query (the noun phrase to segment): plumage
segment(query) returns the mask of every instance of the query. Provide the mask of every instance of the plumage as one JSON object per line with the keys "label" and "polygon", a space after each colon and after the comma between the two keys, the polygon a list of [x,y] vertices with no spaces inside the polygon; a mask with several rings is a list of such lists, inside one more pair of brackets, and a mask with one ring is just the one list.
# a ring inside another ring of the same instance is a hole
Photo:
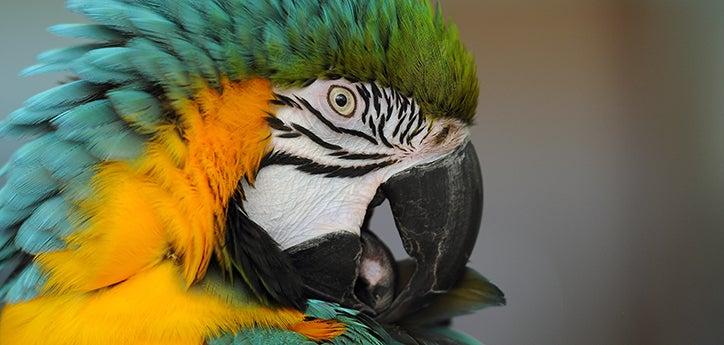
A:
{"label": "plumage", "polygon": [[72,228],[70,223],[67,218],[69,211],[67,202],[61,197],[55,197],[44,201],[20,227],[15,237],[15,244],[24,251],[29,254],[37,255],[44,252],[63,249],[64,245],[64,238],[71,234]]}
{"label": "plumage", "polygon": [[[60,24],[48,29],[57,36],[88,39],[94,42],[40,53],[37,64],[21,72],[25,75],[66,71],[78,78],[32,97],[0,124],[0,135],[36,135],[18,151],[1,173],[8,179],[0,191],[0,326],[0,339],[19,344],[155,344],[222,345],[286,343],[357,344],[396,344],[385,329],[366,314],[328,302],[304,299],[294,289],[292,269],[281,257],[281,250],[262,232],[229,233],[228,209],[234,200],[243,203],[242,180],[253,185],[263,158],[269,153],[272,134],[267,119],[275,113],[274,88],[300,87],[322,78],[374,82],[416,99],[430,119],[451,118],[470,123],[476,105],[478,88],[472,56],[463,48],[456,32],[426,0],[367,1],[267,0],[252,1],[230,0],[68,0],[67,8],[96,22],[89,24]],[[270,271],[287,272],[291,284],[280,283]],[[476,284],[460,289],[463,298],[479,290]],[[447,316],[469,309],[455,307]]]}
{"label": "plumage", "polygon": [[57,24],[48,28],[48,31],[60,37],[79,38],[96,40],[101,41],[115,41],[123,39],[123,34],[114,30],[113,30],[102,24]]}
{"label": "plumage", "polygon": [[163,111],[161,103],[152,95],[142,91],[121,89],[108,92],[107,96],[111,103],[116,113],[133,128],[144,134],[148,134],[156,132],[163,122]]}

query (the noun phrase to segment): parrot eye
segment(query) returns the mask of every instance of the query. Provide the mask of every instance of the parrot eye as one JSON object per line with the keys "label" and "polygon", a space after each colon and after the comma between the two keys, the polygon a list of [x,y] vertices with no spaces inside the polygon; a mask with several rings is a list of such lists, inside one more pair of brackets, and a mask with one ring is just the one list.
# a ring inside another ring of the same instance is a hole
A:
{"label": "parrot eye", "polygon": [[330,107],[336,111],[340,115],[346,117],[351,117],[354,113],[356,109],[356,99],[354,93],[346,87],[338,86],[332,86],[329,91],[328,96],[328,100]]}

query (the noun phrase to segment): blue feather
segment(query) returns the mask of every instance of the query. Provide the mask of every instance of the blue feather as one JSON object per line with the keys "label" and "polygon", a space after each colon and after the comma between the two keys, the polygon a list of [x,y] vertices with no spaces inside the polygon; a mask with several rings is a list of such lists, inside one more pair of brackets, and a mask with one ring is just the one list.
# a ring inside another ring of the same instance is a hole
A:
{"label": "blue feather", "polygon": [[169,43],[178,56],[182,59],[189,68],[193,70],[197,76],[204,77],[212,86],[217,87],[220,85],[219,79],[219,75],[214,62],[203,50],[183,39],[171,39]]}
{"label": "blue feather", "polygon": [[51,63],[49,64],[37,64],[26,68],[21,71],[19,75],[22,77],[27,77],[42,74],[49,73],[62,72],[68,70],[68,63]]}
{"label": "blue feather", "polygon": [[116,112],[127,122],[133,127],[139,129],[140,133],[149,134],[155,132],[162,121],[162,107],[158,100],[153,96],[145,92],[133,90],[115,90],[106,94],[110,100]]}
{"label": "blue feather", "polygon": [[47,169],[51,176],[60,181],[65,181],[79,174],[98,161],[78,144],[60,140],[55,134],[49,134],[31,141],[16,151],[11,160],[13,167],[26,167],[41,166]]}
{"label": "blue feather", "polygon": [[87,63],[104,70],[119,72],[130,72],[134,70],[132,66],[131,67],[130,57],[133,53],[133,49],[122,47],[111,47],[107,48],[101,48],[90,51],[79,59],[84,63]]}
{"label": "blue feather", "polygon": [[309,316],[321,319],[333,319],[338,315],[337,309],[339,308],[337,305],[317,300],[313,300],[309,299],[307,303],[307,308],[305,314]]}
{"label": "blue feather", "polygon": [[98,40],[103,41],[113,41],[122,39],[123,35],[119,32],[111,29],[104,25],[98,24],[78,24],[60,24],[52,26],[48,29],[48,31],[60,37],[81,38]]}
{"label": "blue feather", "polygon": [[91,184],[91,181],[95,173],[93,170],[89,169],[84,171],[65,182],[62,189],[62,196],[70,202],[75,203],[80,202],[89,198],[95,194]]}
{"label": "blue feather", "polygon": [[99,96],[97,86],[91,83],[85,81],[79,80],[56,87],[36,95],[27,100],[24,105],[27,110],[38,112],[59,108],[63,108],[83,103],[93,99]]}
{"label": "blue feather", "polygon": [[12,171],[6,184],[0,191],[0,207],[7,207],[11,209],[20,210],[28,207],[37,202],[38,202],[57,190],[58,186],[57,181],[53,179],[45,169],[39,168],[28,168],[18,167]]}
{"label": "blue feather", "polygon": [[71,226],[67,219],[69,215],[69,210],[68,205],[62,197],[54,197],[43,202],[33,213],[20,227],[15,238],[15,244],[26,252],[32,254],[37,254],[48,251],[62,249],[64,245],[63,239],[71,233]]}
{"label": "blue feather", "polygon": [[110,101],[104,99],[91,102],[79,106],[61,114],[52,120],[52,124],[58,127],[58,136],[63,137],[64,133],[76,130],[93,128],[109,124],[119,120],[118,116],[115,112]]}
{"label": "blue feather", "polygon": [[134,132],[127,130],[122,131],[114,132],[94,137],[86,143],[86,148],[95,156],[104,161],[115,160],[125,160],[137,158],[144,151],[146,140]]}
{"label": "blue feather", "polygon": [[[16,210],[4,207],[0,207],[0,233],[9,228],[16,225],[27,218],[36,209],[36,204],[31,206],[20,210]],[[2,245],[0,242],[0,248]]]}
{"label": "blue feather", "polygon": [[135,76],[126,72],[109,70],[103,68],[93,64],[83,58],[81,58],[74,62],[71,67],[72,71],[78,75],[79,77],[92,82],[101,84],[106,83],[124,83],[135,79]]}
{"label": "blue feather", "polygon": [[[5,247],[0,247],[0,267],[4,267],[7,263],[5,261],[17,255],[19,250],[14,244],[12,240],[14,237],[14,232],[6,231],[6,233],[3,238],[3,241],[7,241],[4,246]],[[2,294],[0,294],[0,301],[2,301]]]}
{"label": "blue feather", "polygon": [[70,10],[77,13],[82,14],[92,19],[97,22],[111,27],[116,30],[129,33],[133,32],[131,24],[126,14],[129,8],[128,5],[111,0],[67,0],[66,7]]}
{"label": "blue feather", "polygon": [[[46,133],[51,131],[52,129],[47,126],[33,125],[15,125],[11,123],[5,122],[0,124],[0,137],[10,136],[17,137],[31,137]],[[5,174],[5,172],[1,172],[0,175],[1,176]]]}
{"label": "blue feather", "polygon": [[448,328],[435,328],[430,331],[431,333],[441,335],[453,341],[457,344],[462,345],[484,345],[476,339],[464,333]]}
{"label": "blue feather", "polygon": [[18,109],[13,112],[4,120],[4,124],[15,126],[34,125],[48,121],[54,117],[72,106],[64,106],[57,108],[52,108],[47,110],[33,111],[26,107]]}
{"label": "blue feather", "polygon": [[40,291],[40,290],[45,283],[46,279],[37,264],[32,264],[26,268],[12,281],[8,283],[9,287],[5,301],[9,303],[17,303],[34,298]]}
{"label": "blue feather", "polygon": [[139,72],[147,78],[162,85],[168,97],[173,101],[187,99],[192,96],[193,92],[190,88],[191,84],[187,74],[187,68],[175,57],[165,52],[151,41],[147,39],[140,39],[135,39],[128,43],[128,46],[136,50],[132,57],[132,62]]}
{"label": "blue feather", "polygon": [[75,128],[59,128],[56,133],[62,139],[81,143],[92,155],[103,161],[132,159],[138,157],[143,151],[146,142],[145,138],[135,133],[129,128],[127,124],[119,120],[114,122],[97,126],[87,126]]}
{"label": "blue feather", "polygon": [[159,15],[151,11],[136,7],[129,9],[128,14],[131,23],[143,34],[148,38],[162,44],[173,38],[181,38],[178,34],[178,27],[174,23]]}
{"label": "blue feather", "polygon": [[[0,228],[0,249],[4,249],[10,243],[14,236],[14,231],[9,231],[8,229]],[[5,257],[1,255],[0,256],[0,264],[4,258],[5,260]],[[0,265],[0,271],[2,271],[2,265]]]}
{"label": "blue feather", "polygon": [[42,53],[38,55],[37,60],[41,63],[47,64],[58,63],[69,63],[79,58],[92,50],[104,47],[104,45],[98,44],[85,44],[87,45],[82,45],[65,48],[50,50]]}

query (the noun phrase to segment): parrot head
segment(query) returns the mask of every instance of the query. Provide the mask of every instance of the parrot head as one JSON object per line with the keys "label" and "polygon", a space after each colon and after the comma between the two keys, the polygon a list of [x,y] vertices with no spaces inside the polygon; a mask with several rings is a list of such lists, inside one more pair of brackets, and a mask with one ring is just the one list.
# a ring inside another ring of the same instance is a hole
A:
{"label": "parrot head", "polygon": [[[267,31],[265,46],[273,53],[268,73],[274,83],[274,112],[268,119],[271,135],[268,154],[262,160],[254,182],[242,181],[243,199],[235,204],[244,209],[237,216],[246,217],[265,232],[294,259],[299,270],[314,268],[302,277],[307,289],[323,297],[345,302],[359,308],[369,307],[389,320],[398,318],[437,293],[451,288],[464,269],[473,248],[479,230],[482,204],[482,182],[476,153],[469,139],[469,129],[477,106],[478,85],[474,60],[461,43],[455,28],[445,22],[439,11],[425,1],[354,2],[325,2],[325,16],[304,18],[304,27],[295,28],[289,15],[279,31]],[[372,211],[384,199],[389,200],[398,231],[406,250],[416,264],[413,274],[398,286],[393,261],[380,241],[360,241]]]}
{"label": "parrot head", "polygon": [[[31,98],[0,126],[1,133],[35,136],[7,165],[8,183],[0,194],[0,211],[11,212],[0,218],[0,229],[17,229],[12,265],[5,276],[9,300],[30,299],[40,291],[93,291],[118,284],[160,261],[174,263],[188,286],[201,282],[212,269],[227,277],[238,276],[262,301],[299,307],[310,297],[329,300],[373,313],[380,321],[393,322],[420,309],[460,280],[477,238],[482,212],[482,178],[469,130],[477,107],[478,84],[474,59],[461,42],[457,30],[427,0],[275,0],[253,1],[229,0],[69,0],[68,7],[99,24],[66,24],[50,28],[57,35],[89,39],[93,42],[40,54],[40,63],[24,73],[72,71],[74,80]],[[397,264],[387,248],[367,227],[373,209],[386,199],[390,203],[397,231],[410,258],[409,264]],[[34,222],[52,213],[59,221]]]}

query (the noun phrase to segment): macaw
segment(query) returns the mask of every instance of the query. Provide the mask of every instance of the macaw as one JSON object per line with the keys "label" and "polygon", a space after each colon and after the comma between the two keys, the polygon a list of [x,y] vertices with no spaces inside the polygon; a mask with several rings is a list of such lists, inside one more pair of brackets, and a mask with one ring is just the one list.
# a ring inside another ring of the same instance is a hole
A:
{"label": "macaw", "polygon": [[[479,94],[474,59],[461,42],[457,31],[428,0],[69,0],[66,7],[89,18],[94,23],[55,25],[49,30],[57,36],[86,39],[81,45],[40,53],[38,64],[23,71],[25,75],[52,72],[72,73],[69,81],[33,97],[1,123],[0,135],[30,138],[0,171],[7,181],[0,192],[0,345],[41,345],[422,344],[474,344],[478,341],[448,328],[450,318],[504,302],[500,289],[466,266],[481,224],[482,186],[479,164],[469,136]],[[385,244],[369,229],[370,215],[383,200],[388,199],[409,259],[397,263]]]}

